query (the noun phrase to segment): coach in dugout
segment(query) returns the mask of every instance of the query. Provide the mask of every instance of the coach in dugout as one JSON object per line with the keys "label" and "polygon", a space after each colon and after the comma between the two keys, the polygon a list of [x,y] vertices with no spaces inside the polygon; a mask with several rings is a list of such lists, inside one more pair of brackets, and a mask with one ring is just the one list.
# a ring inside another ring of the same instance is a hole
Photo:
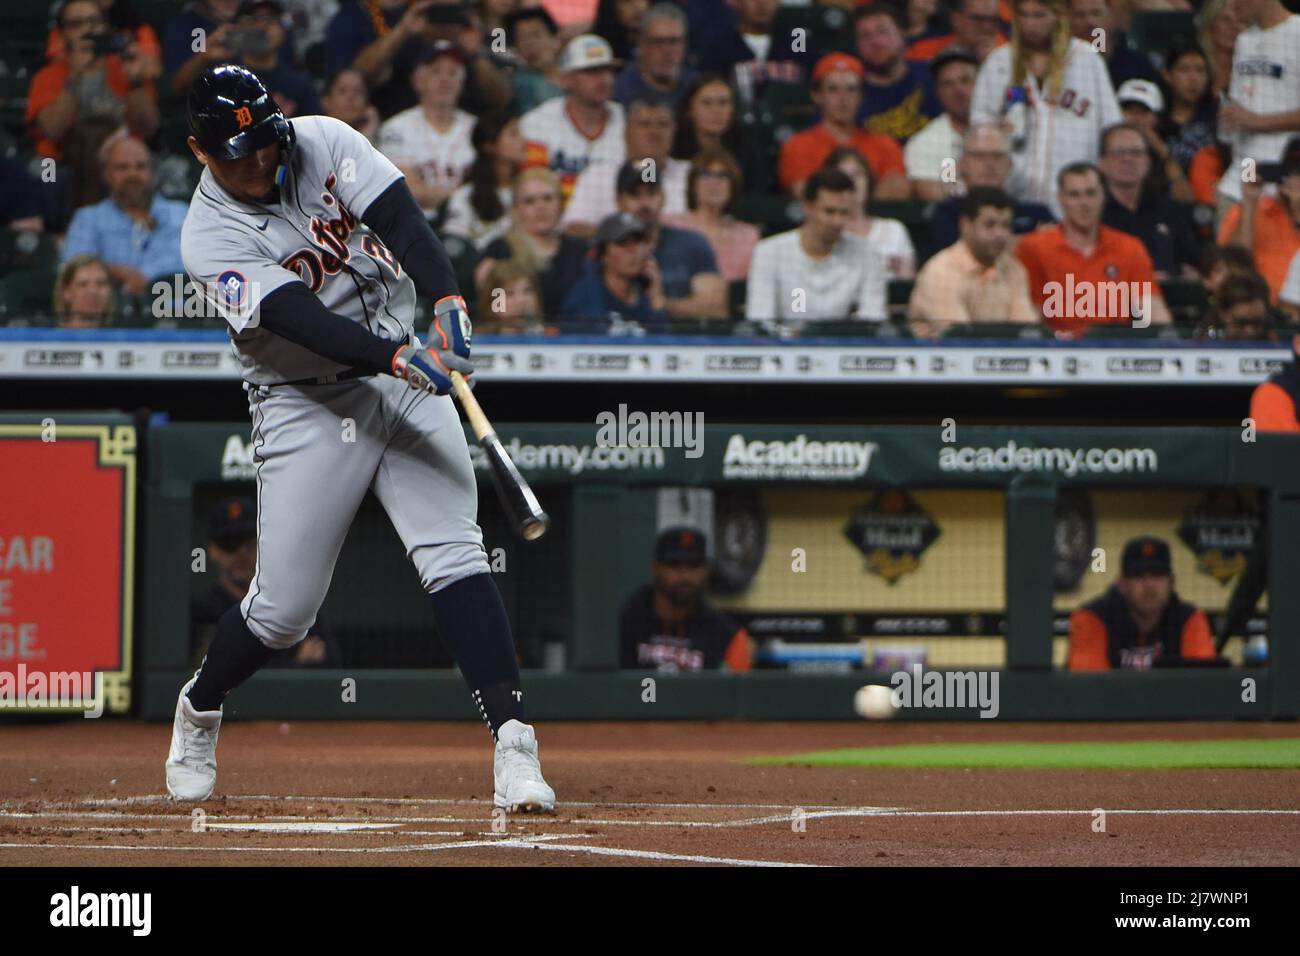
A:
{"label": "coach in dugout", "polygon": [[1101,671],[1119,668],[1145,670],[1157,665],[1175,664],[1181,660],[1210,660],[1217,657],[1208,619],[1203,611],[1180,599],[1174,589],[1169,544],[1156,536],[1142,536],[1130,540],[1124,547],[1120,577],[1104,594],[1075,611],[1070,618],[1068,670],[1075,671]]}
{"label": "coach in dugout", "polygon": [[628,600],[620,613],[620,667],[627,669],[652,669],[660,671],[693,671],[724,668],[731,671],[749,671],[751,664],[750,635],[727,615],[714,607],[703,594],[709,573],[706,536],[695,528],[675,527],[662,531],[656,540],[651,566],[653,583],[637,590]]}

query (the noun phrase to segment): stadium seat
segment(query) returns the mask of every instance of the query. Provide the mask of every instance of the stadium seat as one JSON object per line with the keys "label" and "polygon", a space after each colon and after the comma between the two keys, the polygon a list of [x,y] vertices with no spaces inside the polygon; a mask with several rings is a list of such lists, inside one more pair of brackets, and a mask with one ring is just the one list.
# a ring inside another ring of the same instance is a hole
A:
{"label": "stadium seat", "polygon": [[1176,322],[1180,324],[1193,325],[1201,320],[1209,307],[1209,303],[1205,288],[1200,280],[1188,278],[1177,277],[1163,280],[1160,285],[1163,296]]}
{"label": "stadium seat", "polygon": [[732,280],[728,285],[729,314],[734,319],[743,319],[744,317],[747,294],[747,279]]}
{"label": "stadium seat", "polygon": [[1125,37],[1130,46],[1163,64],[1163,54],[1177,44],[1196,41],[1196,31],[1193,13],[1189,11],[1136,11]]}
{"label": "stadium seat", "polygon": [[887,302],[888,312],[891,319],[905,319],[909,302],[914,288],[915,282],[911,279],[891,279],[887,286]]}
{"label": "stadium seat", "polygon": [[463,290],[472,290],[476,288],[476,284],[474,280],[474,270],[481,258],[474,245],[457,236],[443,235],[442,242],[451,260],[459,286]]}
{"label": "stadium seat", "polygon": [[812,126],[817,116],[817,109],[812,100],[808,86],[804,84],[769,82],[765,86],[762,98],[761,107],[766,119],[777,127],[788,126],[794,133]]}
{"label": "stadium seat", "polygon": [[1045,337],[1046,331],[1043,326],[1006,322],[979,322],[975,323],[966,323],[950,326],[943,331],[942,338],[949,339],[968,339],[972,338],[989,339],[1041,339]]}
{"label": "stadium seat", "polygon": [[734,214],[738,219],[759,225],[765,236],[794,228],[802,218],[802,211],[799,203],[785,196],[758,194],[744,194],[737,199]]}
{"label": "stadium seat", "polygon": [[35,320],[51,314],[51,301],[57,273],[52,269],[11,272],[0,278],[0,316],[9,319],[24,317],[32,321],[28,324],[45,324]]}
{"label": "stadium seat", "polygon": [[1120,341],[1138,339],[1177,338],[1177,331],[1156,325],[1150,325],[1144,328],[1135,328],[1129,325],[1121,324],[1099,324],[1091,326],[1085,330],[1084,336],[1085,340],[1116,340]]}
{"label": "stadium seat", "polygon": [[52,269],[57,270],[59,259],[58,249],[53,238],[47,233],[28,230],[0,229],[0,273],[23,271],[44,271]]}
{"label": "stadium seat", "polygon": [[873,199],[870,204],[870,215],[897,220],[906,228],[916,253],[918,269],[923,262],[925,254],[930,244],[930,232],[929,219],[931,204],[919,200],[909,199]]}

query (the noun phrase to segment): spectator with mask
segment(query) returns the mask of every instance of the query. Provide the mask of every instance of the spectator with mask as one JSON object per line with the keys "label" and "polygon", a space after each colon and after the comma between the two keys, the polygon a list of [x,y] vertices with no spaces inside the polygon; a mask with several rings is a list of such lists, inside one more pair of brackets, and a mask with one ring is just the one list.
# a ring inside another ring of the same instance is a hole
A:
{"label": "spectator with mask", "polygon": [[373,143],[378,135],[380,120],[377,109],[370,103],[368,86],[363,75],[355,69],[345,68],[326,80],[322,102],[325,115],[341,120],[361,133]]}
{"label": "spectator with mask", "polygon": [[661,532],[656,539],[651,567],[652,583],[637,590],[628,599],[619,615],[620,667],[665,672],[716,670],[744,672],[751,668],[751,641],[747,631],[713,605],[704,595],[710,572],[705,533],[691,527],[672,527]]}
{"label": "spectator with mask", "polygon": [[1101,156],[1097,164],[1102,173],[1106,190],[1106,200],[1102,220],[1105,225],[1140,239],[1152,261],[1158,278],[1177,277],[1196,278],[1202,255],[1188,207],[1171,201],[1149,183],[1152,165],[1148,142],[1138,128],[1128,123],[1121,123],[1104,130],[1101,140]]}
{"label": "spectator with mask", "polygon": [[[256,568],[256,503],[250,498],[227,498],[218,502],[213,508],[209,521],[207,553],[216,569],[218,580],[191,602],[191,666],[199,667],[215,634],[218,621],[228,609],[243,600],[253,581]],[[274,656],[268,665],[273,667],[336,666],[340,663],[337,650],[326,634],[318,617],[302,642]]]}
{"label": "spectator with mask", "polygon": [[108,268],[99,258],[91,254],[82,254],[69,259],[62,264],[57,275],[52,302],[57,327],[67,329],[96,329],[110,324],[114,307],[112,285]]}
{"label": "spectator with mask", "polygon": [[742,107],[751,107],[761,99],[768,83],[803,83],[807,80],[810,56],[802,50],[797,50],[790,37],[778,35],[774,31],[779,0],[734,0],[735,25],[717,33],[712,43],[699,56],[699,66],[702,72],[718,74],[725,78],[738,93]]}
{"label": "spectator with mask", "polygon": [[670,3],[660,2],[649,8],[642,20],[641,39],[636,51],[636,58],[625,66],[615,82],[614,98],[626,107],[634,100],[644,98],[663,98],[674,107],[698,74],[686,64],[687,42],[687,18],[680,8]]}
{"label": "spectator with mask", "polygon": [[384,120],[418,103],[410,75],[429,45],[442,41],[459,47],[467,73],[458,107],[472,116],[507,107],[513,93],[510,79],[489,54],[476,14],[459,0],[365,0],[367,2],[342,5],[327,29],[326,72],[333,73],[350,66],[360,70],[370,87],[373,102]]}
{"label": "spectator with mask", "polygon": [[1154,536],[1143,536],[1129,540],[1123,549],[1121,575],[1104,594],[1075,611],[1070,617],[1068,670],[1076,672],[1122,669],[1147,670],[1159,665],[1176,665],[1182,660],[1212,660],[1216,655],[1208,619],[1204,612],[1176,595],[1168,542]]}
{"label": "spectator with mask", "polygon": [[951,325],[984,322],[1008,322],[1036,324],[1042,319],[1030,300],[1027,272],[1011,251],[1013,202],[1003,190],[989,187],[975,187],[962,199],[961,240],[929,259],[917,277],[908,309],[910,328],[917,337],[936,337]]}
{"label": "spectator with mask", "polygon": [[793,196],[800,195],[804,182],[825,163],[827,157],[839,146],[849,146],[857,150],[867,161],[878,184],[877,198],[906,198],[910,190],[906,177],[902,150],[894,139],[887,135],[867,131],[857,126],[858,109],[862,100],[863,68],[857,59],[845,53],[831,53],[821,58],[814,69],[812,95],[823,120],[811,128],[788,138],[781,146],[778,174],[782,188]]}
{"label": "spectator with mask", "polygon": [[859,319],[879,322],[886,317],[886,274],[883,262],[866,240],[846,232],[856,200],[852,179],[836,168],[823,168],[805,182],[803,198],[804,220],[798,228],[761,240],[755,250],[747,287],[746,318],[758,322]]}
{"label": "spectator with mask", "polygon": [[1118,29],[1108,0],[1068,0],[1068,12],[1071,35],[1096,50],[1104,59],[1112,87],[1117,90],[1127,81],[1138,79],[1154,83],[1158,80],[1157,72],[1147,56],[1130,48],[1122,30]]}
{"label": "spectator with mask", "polygon": [[516,179],[512,189],[511,226],[505,235],[489,243],[476,270],[476,280],[480,287],[494,262],[510,260],[537,276],[542,298],[543,313],[548,316],[560,316],[566,295],[587,269],[587,243],[580,239],[562,234],[559,225],[563,200],[559,178],[549,169],[533,167],[524,169]]}
{"label": "spectator with mask", "polygon": [[901,145],[917,133],[933,118],[941,114],[941,108],[934,96],[926,65],[906,60],[906,43],[900,17],[894,8],[882,2],[874,2],[860,8],[854,16],[853,26],[856,51],[865,69],[865,87],[857,118],[866,131],[891,137]]}
{"label": "spectator with mask", "polygon": [[413,195],[427,216],[434,216],[442,204],[461,183],[475,158],[471,137],[475,119],[457,106],[466,75],[463,55],[456,45],[444,41],[428,46],[415,57],[411,80],[419,103],[384,122],[380,128],[377,146],[402,172]]}
{"label": "spectator with mask", "polygon": [[[1010,139],[1006,132],[995,123],[973,124],[965,136],[957,167],[958,179],[968,190],[977,187],[1006,189],[1013,167]],[[959,239],[960,197],[952,197],[939,203],[932,209],[930,224],[931,254],[951,245]],[[1014,200],[1012,231],[1018,237],[1055,222],[1051,210],[1039,203]]]}
{"label": "spectator with mask", "polygon": [[1233,244],[1243,247],[1253,255],[1256,268],[1268,283],[1273,296],[1277,300],[1286,281],[1290,266],[1300,248],[1300,139],[1292,141],[1279,168],[1276,187],[1258,182],[1248,182],[1241,185],[1241,202],[1229,208],[1219,227],[1218,239],[1220,246]]}
{"label": "spectator with mask", "polygon": [[656,180],[646,181],[638,164],[630,162],[624,164],[619,173],[617,183],[617,205],[619,211],[633,214],[645,224],[662,284],[666,309],[673,318],[696,319],[726,318],[727,314],[727,287],[721,276],[711,248],[706,238],[695,232],[662,224],[664,201],[662,184]]}
{"label": "spectator with mask", "polygon": [[[686,212],[689,163],[670,157],[670,151],[675,132],[673,114],[666,101],[646,98],[634,101],[627,107],[625,131],[626,159],[636,164],[644,179],[652,176],[661,182],[665,199],[664,213],[671,215]],[[562,228],[571,235],[590,236],[598,223],[616,210],[616,184],[621,167],[611,163],[591,165],[579,176],[561,221]]]}
{"label": "spectator with mask", "polygon": [[500,112],[481,117],[476,122],[470,139],[475,157],[465,182],[453,192],[448,202],[441,230],[443,234],[461,236],[482,250],[510,228],[511,187],[516,177],[525,166],[526,150],[517,117]]}
{"label": "spectator with mask", "polygon": [[98,200],[102,194],[96,162],[97,149],[111,132],[125,125],[131,133],[145,139],[155,134],[159,120],[156,92],[133,40],[121,54],[106,52],[105,39],[113,41],[100,7],[93,0],[70,0],[59,10],[58,22],[64,43],[64,56],[47,64],[34,74],[29,90],[26,117],[38,155],[70,162],[77,179],[75,206]]}
{"label": "spectator with mask", "polygon": [[506,16],[507,41],[519,57],[512,76],[513,94],[513,107],[521,116],[548,100],[564,97],[563,78],[558,68],[558,59],[560,51],[559,28],[551,14],[542,6],[520,7]]}
{"label": "spectator with mask", "polygon": [[1008,38],[1003,34],[998,0],[955,0],[950,15],[952,31],[946,34],[918,39],[908,46],[906,57],[909,61],[930,62],[951,46],[959,46],[975,57],[977,67],[992,50],[1006,43]]}
{"label": "spectator with mask", "polygon": [[691,164],[687,182],[688,212],[676,215],[666,214],[663,219],[667,225],[697,232],[708,240],[724,280],[730,283],[747,278],[754,249],[761,236],[758,226],[735,219],[728,213],[743,188],[741,172],[733,157],[723,149],[701,152]]}
{"label": "spectator with mask", "polygon": [[614,70],[619,64],[606,40],[591,34],[582,34],[569,41],[562,53],[559,67],[567,93],[563,98],[549,100],[522,116],[521,128],[535,164],[548,166],[560,176],[567,196],[572,190],[578,176],[594,163],[622,163],[625,149],[624,113],[621,105],[612,101]]}
{"label": "spectator with mask", "polygon": [[254,73],[262,82],[287,118],[320,114],[323,110],[311,77],[282,62],[281,49],[286,45],[287,35],[284,27],[285,11],[279,0],[242,0],[236,14],[233,28],[229,31],[227,41],[235,55],[234,61]]}
{"label": "spectator with mask", "polygon": [[718,74],[701,74],[687,89],[678,105],[676,117],[676,135],[671,155],[679,160],[692,161],[703,152],[721,149],[730,153],[739,164],[747,194],[765,194],[771,192],[775,184],[774,164],[766,151],[753,139],[743,135],[737,109],[737,95],[728,82]]}
{"label": "spectator with mask", "polygon": [[649,230],[645,223],[630,213],[618,212],[603,220],[597,228],[594,238],[593,261],[585,274],[570,290],[562,306],[559,322],[579,323],[584,327],[606,323],[615,317],[636,322],[650,329],[665,327],[670,320],[658,267],[653,256]]}
{"label": "spectator with mask", "polygon": [[109,195],[99,203],[79,209],[71,219],[63,254],[65,261],[86,254],[93,254],[106,264],[113,279],[128,296],[139,296],[147,293],[152,279],[185,272],[180,250],[180,234],[187,207],[185,203],[163,198],[154,191],[152,160],[147,147],[137,139],[123,134],[107,140],[100,152],[104,179]]}
{"label": "spectator with mask", "polygon": [[909,140],[904,148],[904,159],[913,197],[921,201],[936,202],[960,193],[962,187],[955,175],[955,164],[962,151],[962,141],[970,124],[970,107],[978,66],[976,57],[962,47],[949,45],[933,61],[930,68],[936,95],[943,112]]}

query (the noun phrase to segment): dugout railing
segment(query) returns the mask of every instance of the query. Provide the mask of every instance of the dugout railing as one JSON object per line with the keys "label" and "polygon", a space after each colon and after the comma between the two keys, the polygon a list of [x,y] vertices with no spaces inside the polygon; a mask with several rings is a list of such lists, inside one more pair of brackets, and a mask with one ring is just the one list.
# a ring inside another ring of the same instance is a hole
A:
{"label": "dugout railing", "polygon": [[[748,483],[826,488],[995,488],[1004,494],[1005,663],[1000,669],[1000,720],[1253,719],[1300,717],[1300,593],[1289,584],[1300,561],[1300,440],[1263,434],[1248,442],[1240,429],[965,426],[948,442],[939,427],[705,426],[701,456],[690,458],[682,448],[664,448],[622,466],[574,468],[572,451],[597,445],[594,425],[500,425],[499,431],[525,474],[561,519],[539,547],[547,547],[545,594],[515,595],[510,607],[518,629],[547,614],[559,620],[567,659],[563,672],[532,670],[526,675],[530,713],[539,719],[851,719],[853,690],[865,682],[889,680],[889,673],[797,674],[781,672],[670,674],[618,670],[617,611],[631,584],[643,579],[656,521],[650,498],[661,487],[743,486]],[[1073,674],[1052,666],[1054,502],[1060,488],[1258,488],[1267,499],[1268,566],[1274,570],[1267,611],[1271,658],[1266,666]],[[148,429],[147,477],[143,488],[139,696],[144,717],[170,718],[177,690],[192,668],[186,637],[193,554],[203,543],[195,508],[197,488],[247,480],[247,425],[165,425]],[[458,674],[448,669],[346,668],[262,671],[227,703],[232,716],[271,719],[477,719]],[[802,441],[873,445],[867,468],[838,467],[829,459],[795,470],[763,462],[761,449]],[[375,582],[338,579],[334,591],[344,603],[387,597]],[[974,719],[977,711],[931,708],[903,712],[917,719]],[[1052,457],[1052,449],[1098,450],[1094,463],[1080,458],[1073,472]],[[1004,450],[1015,450],[983,465],[960,449]],[[480,470],[482,508],[495,506],[486,472]],[[515,555],[532,546],[517,541],[505,546]],[[353,696],[340,691],[346,678],[356,681]]]}

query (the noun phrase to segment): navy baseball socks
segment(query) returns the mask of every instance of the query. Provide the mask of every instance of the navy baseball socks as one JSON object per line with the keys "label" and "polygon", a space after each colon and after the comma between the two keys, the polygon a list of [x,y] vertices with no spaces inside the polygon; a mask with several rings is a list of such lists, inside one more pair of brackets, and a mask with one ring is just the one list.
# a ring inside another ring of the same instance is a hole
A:
{"label": "navy baseball socks", "polygon": [[501,726],[512,719],[524,723],[520,674],[508,618],[499,592],[489,573],[482,573],[462,579],[430,595],[440,638],[459,666],[483,718],[496,740]]}
{"label": "navy baseball socks", "polygon": [[196,678],[187,695],[194,709],[201,712],[215,711],[220,708],[227,694],[250,677],[268,661],[276,652],[264,644],[248,629],[239,604],[235,604],[226,611],[219,620],[216,632]]}

